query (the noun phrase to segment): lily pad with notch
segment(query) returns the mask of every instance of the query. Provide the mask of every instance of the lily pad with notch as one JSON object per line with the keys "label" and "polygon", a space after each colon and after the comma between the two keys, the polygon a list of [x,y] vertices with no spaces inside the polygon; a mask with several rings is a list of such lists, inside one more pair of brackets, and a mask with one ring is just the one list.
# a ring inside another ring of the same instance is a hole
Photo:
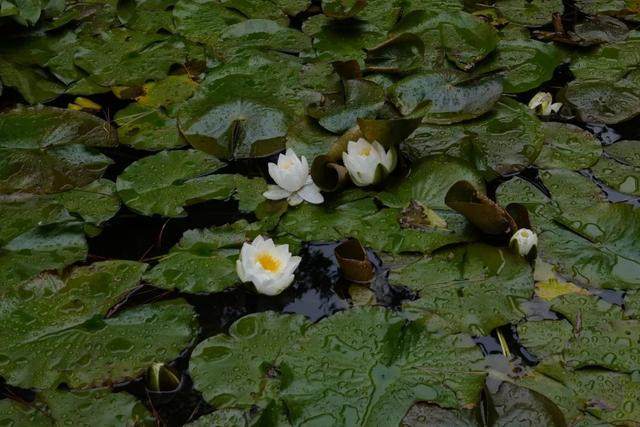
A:
{"label": "lily pad with notch", "polygon": [[447,124],[455,123],[479,117],[492,109],[502,95],[502,84],[496,78],[486,78],[468,81],[468,76],[462,76],[456,73],[444,74],[436,72],[424,72],[407,77],[393,85],[389,90],[389,97],[403,115],[422,117],[424,123]]}

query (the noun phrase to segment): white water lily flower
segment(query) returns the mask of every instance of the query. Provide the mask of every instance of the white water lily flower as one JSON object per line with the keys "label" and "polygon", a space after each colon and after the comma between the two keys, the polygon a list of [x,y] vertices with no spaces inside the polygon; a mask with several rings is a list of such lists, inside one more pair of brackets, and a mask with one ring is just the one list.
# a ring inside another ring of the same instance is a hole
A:
{"label": "white water lily flower", "polygon": [[530,230],[525,228],[521,228],[514,233],[510,240],[510,246],[516,249],[520,256],[524,257],[528,255],[534,247],[537,247],[538,240],[538,236],[534,232]]}
{"label": "white water lily flower", "polygon": [[294,273],[301,260],[299,256],[292,256],[287,244],[276,246],[272,239],[265,239],[261,236],[257,236],[252,243],[244,243],[241,250],[240,256],[236,263],[236,270],[241,282],[252,282],[259,293],[272,296],[280,293],[294,281]]}
{"label": "white water lily flower", "polygon": [[279,155],[277,164],[272,162],[268,164],[269,174],[277,185],[269,185],[268,190],[262,195],[269,200],[278,200],[287,199],[290,205],[294,206],[306,201],[313,204],[319,204],[323,202],[324,198],[310,176],[308,162],[303,155],[300,159],[292,149],[287,149],[285,153]]}
{"label": "white water lily flower", "polygon": [[395,169],[397,162],[396,150],[392,147],[389,151],[385,151],[384,147],[377,141],[370,143],[362,137],[356,141],[349,141],[347,145],[347,151],[342,153],[343,162],[354,184],[361,187],[379,183],[383,178]]}
{"label": "white water lily flower", "polygon": [[547,92],[539,92],[531,99],[528,105],[530,109],[534,110],[539,111],[541,115],[545,116],[549,115],[553,112],[557,113],[561,108],[563,104],[561,103],[553,103],[553,99],[551,94]]}

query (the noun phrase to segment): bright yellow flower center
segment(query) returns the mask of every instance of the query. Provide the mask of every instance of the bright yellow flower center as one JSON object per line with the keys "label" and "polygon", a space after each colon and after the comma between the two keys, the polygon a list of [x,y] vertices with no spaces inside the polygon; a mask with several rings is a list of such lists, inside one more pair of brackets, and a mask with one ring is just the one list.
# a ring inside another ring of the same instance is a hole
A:
{"label": "bright yellow flower center", "polygon": [[258,262],[264,270],[271,272],[276,272],[280,270],[281,266],[281,262],[270,254],[268,253],[262,253],[257,256]]}
{"label": "bright yellow flower center", "polygon": [[287,170],[293,165],[293,161],[291,160],[285,160],[280,167],[283,169]]}
{"label": "bright yellow flower center", "polygon": [[360,155],[365,156],[369,156],[371,153],[371,147],[365,147],[361,149],[360,154]]}
{"label": "bright yellow flower center", "polygon": [[520,233],[523,238],[528,238],[529,236],[528,232],[526,231],[521,231],[521,233]]}

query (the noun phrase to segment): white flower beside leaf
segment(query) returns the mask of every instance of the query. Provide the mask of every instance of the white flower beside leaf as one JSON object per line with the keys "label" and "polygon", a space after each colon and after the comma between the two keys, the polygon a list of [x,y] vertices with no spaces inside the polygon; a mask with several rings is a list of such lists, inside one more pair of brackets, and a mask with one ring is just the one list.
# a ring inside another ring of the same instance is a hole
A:
{"label": "white flower beside leaf", "polygon": [[520,256],[526,257],[531,251],[535,247],[537,247],[538,241],[538,236],[534,232],[530,230],[525,228],[521,228],[514,233],[510,240],[510,247],[514,248]]}
{"label": "white flower beside leaf", "polygon": [[343,162],[351,178],[355,185],[362,187],[379,183],[380,181],[394,170],[397,164],[397,156],[394,147],[386,151],[379,142],[375,141],[370,143],[362,137],[356,141],[349,141],[347,145],[347,151],[342,154]]}
{"label": "white flower beside leaf", "polygon": [[547,92],[539,92],[531,99],[528,105],[530,109],[537,111],[544,116],[550,115],[552,113],[557,113],[561,108],[563,104],[561,103],[553,103],[553,99],[551,94]]}
{"label": "white flower beside leaf", "polygon": [[279,155],[277,164],[270,162],[268,168],[270,176],[275,181],[276,185],[269,185],[268,190],[262,195],[269,200],[278,200],[287,199],[290,205],[294,206],[306,201],[313,204],[319,204],[323,202],[324,198],[310,176],[308,162],[303,155],[300,159],[292,149],[287,149],[285,154]]}
{"label": "white flower beside leaf", "polygon": [[252,243],[244,243],[241,250],[240,256],[236,264],[236,270],[239,277],[242,282],[252,282],[259,293],[272,296],[280,293],[290,285],[294,279],[294,273],[300,262],[301,258],[290,253],[288,245],[275,245],[272,239],[265,240],[262,236],[257,236]]}

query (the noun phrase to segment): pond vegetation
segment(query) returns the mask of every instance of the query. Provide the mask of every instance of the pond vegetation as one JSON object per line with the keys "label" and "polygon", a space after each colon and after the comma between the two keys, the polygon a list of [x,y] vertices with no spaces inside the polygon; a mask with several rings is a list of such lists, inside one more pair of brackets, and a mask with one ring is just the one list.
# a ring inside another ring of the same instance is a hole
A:
{"label": "pond vegetation", "polygon": [[640,6],[635,0],[141,0],[0,0],[0,425],[203,426],[640,426]]}

